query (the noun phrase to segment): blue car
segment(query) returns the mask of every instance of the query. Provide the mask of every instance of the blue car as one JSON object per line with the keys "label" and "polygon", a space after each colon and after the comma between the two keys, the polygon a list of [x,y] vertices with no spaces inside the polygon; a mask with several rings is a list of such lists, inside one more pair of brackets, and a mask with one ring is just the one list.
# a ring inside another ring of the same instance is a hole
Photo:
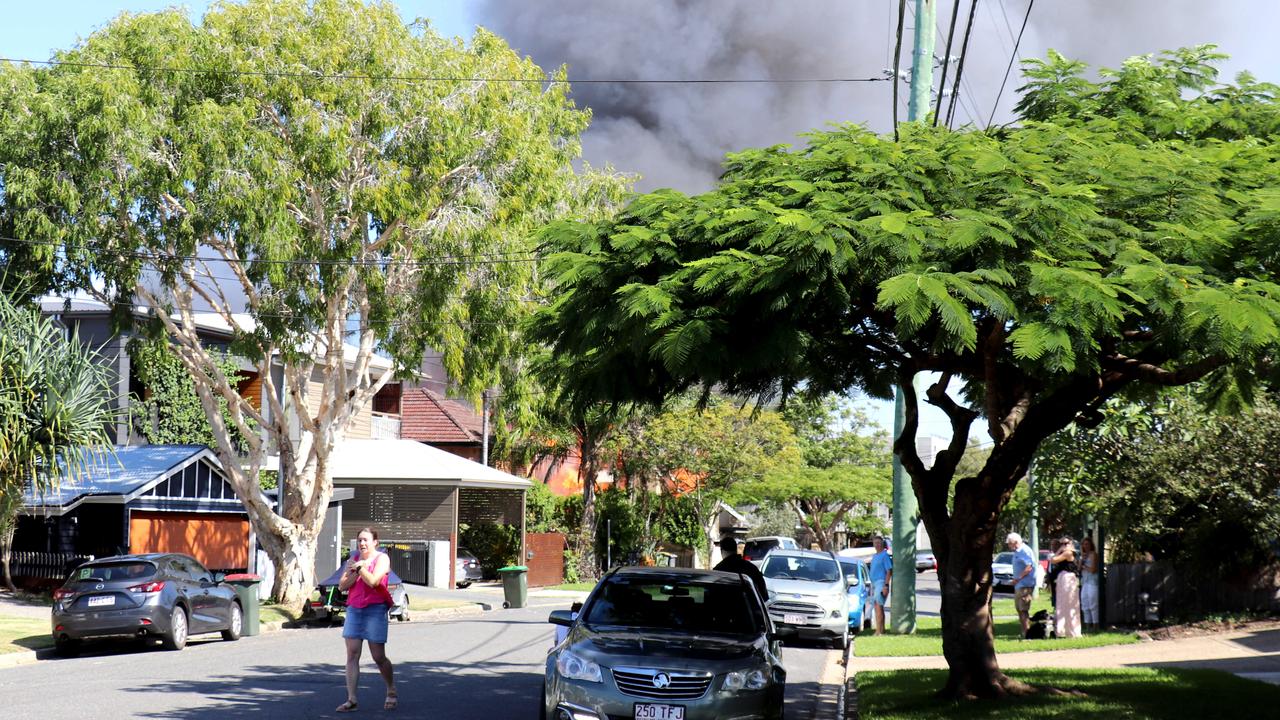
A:
{"label": "blue car", "polygon": [[847,589],[849,596],[849,606],[848,621],[851,631],[856,632],[863,627],[864,617],[870,617],[863,613],[869,599],[870,587],[869,576],[867,566],[858,558],[842,558],[838,560],[845,577],[852,580]]}

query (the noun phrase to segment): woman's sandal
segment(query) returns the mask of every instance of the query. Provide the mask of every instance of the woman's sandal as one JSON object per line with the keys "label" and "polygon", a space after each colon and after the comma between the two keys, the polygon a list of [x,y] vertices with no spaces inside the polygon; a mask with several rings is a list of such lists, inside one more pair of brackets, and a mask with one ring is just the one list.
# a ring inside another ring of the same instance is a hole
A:
{"label": "woman's sandal", "polygon": [[388,710],[388,711],[397,709],[398,701],[398,695],[394,692],[388,694],[384,703],[384,710]]}
{"label": "woman's sandal", "polygon": [[355,711],[358,706],[356,702],[349,700],[347,700],[337,707],[335,711],[339,713],[346,713]]}

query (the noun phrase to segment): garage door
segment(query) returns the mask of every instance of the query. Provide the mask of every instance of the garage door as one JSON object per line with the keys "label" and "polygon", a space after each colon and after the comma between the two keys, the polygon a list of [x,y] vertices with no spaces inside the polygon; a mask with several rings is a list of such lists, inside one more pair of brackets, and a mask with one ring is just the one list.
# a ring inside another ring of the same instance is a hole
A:
{"label": "garage door", "polygon": [[190,554],[210,569],[236,569],[248,567],[249,522],[246,518],[236,515],[142,511],[133,511],[130,515],[130,553],[175,552]]}

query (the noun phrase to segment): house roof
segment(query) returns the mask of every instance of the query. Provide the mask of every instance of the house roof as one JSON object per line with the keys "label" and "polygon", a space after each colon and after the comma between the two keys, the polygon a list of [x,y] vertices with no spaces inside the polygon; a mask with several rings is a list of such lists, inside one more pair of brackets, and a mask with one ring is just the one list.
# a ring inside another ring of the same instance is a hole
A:
{"label": "house roof", "polygon": [[212,451],[204,445],[144,445],[140,446],[116,446],[113,455],[108,453],[96,454],[89,459],[80,477],[62,483],[56,488],[40,495],[31,487],[26,491],[25,508],[52,510],[60,514],[91,498],[116,502],[125,502],[143,493],[176,471],[203,459],[215,468],[221,467]]}
{"label": "house roof", "polygon": [[413,440],[373,439],[350,439],[339,442],[330,458],[331,475],[334,481],[358,484],[385,481],[395,481],[407,484],[444,485],[463,487],[522,490],[531,486],[531,481],[483,465]]}
{"label": "house roof", "polygon": [[444,397],[424,387],[406,389],[401,396],[401,438],[439,444],[478,443],[482,442],[483,426],[481,418],[469,407],[461,402]]}

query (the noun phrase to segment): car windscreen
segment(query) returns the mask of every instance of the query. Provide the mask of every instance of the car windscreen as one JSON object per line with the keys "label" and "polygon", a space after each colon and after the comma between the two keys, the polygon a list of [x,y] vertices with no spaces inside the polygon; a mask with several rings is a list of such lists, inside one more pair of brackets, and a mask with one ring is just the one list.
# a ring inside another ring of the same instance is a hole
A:
{"label": "car windscreen", "polygon": [[141,581],[149,579],[157,573],[157,568],[153,563],[146,561],[113,561],[107,562],[87,564],[80,567],[73,572],[68,579],[68,584],[93,579],[100,582],[131,581]]}
{"label": "car windscreen", "polygon": [[756,635],[763,631],[764,624],[758,602],[746,594],[746,585],[662,579],[614,578],[606,581],[595,595],[585,614],[584,621],[588,627],[600,627],[679,631],[700,634]]}
{"label": "car windscreen", "polygon": [[998,554],[993,562],[996,564],[1013,564],[1013,553],[1003,552]]}
{"label": "car windscreen", "polygon": [[827,583],[834,582],[840,579],[840,572],[835,561],[830,558],[786,556],[774,554],[770,556],[763,569],[763,573],[766,578],[781,579],[796,579]]}

